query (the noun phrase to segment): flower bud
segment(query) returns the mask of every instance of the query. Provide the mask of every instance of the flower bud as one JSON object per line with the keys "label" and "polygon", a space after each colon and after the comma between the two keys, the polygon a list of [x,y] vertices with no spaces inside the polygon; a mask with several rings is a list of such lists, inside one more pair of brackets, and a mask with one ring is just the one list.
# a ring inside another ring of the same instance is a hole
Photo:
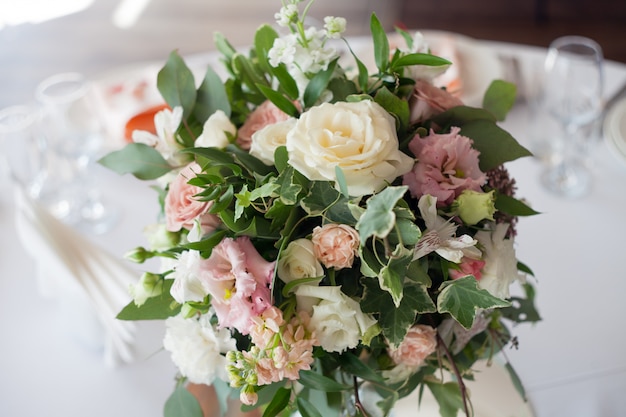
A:
{"label": "flower bud", "polygon": [[125,258],[131,261],[139,264],[144,263],[146,259],[152,258],[152,253],[148,251],[142,247],[136,247],[136,248],[128,252],[124,256]]}
{"label": "flower bud", "polygon": [[483,193],[470,190],[464,190],[454,201],[451,206],[452,212],[456,214],[468,225],[474,225],[484,219],[494,220],[493,216],[495,212],[494,192],[493,190],[487,193]]}
{"label": "flower bud", "polygon": [[180,233],[168,231],[165,224],[153,224],[144,228],[144,234],[148,240],[151,249],[160,251],[169,249],[177,245],[180,241]]}
{"label": "flower bud", "polygon": [[141,277],[138,283],[130,286],[130,293],[133,298],[134,302],[137,306],[143,305],[147,299],[161,295],[163,291],[163,279],[160,275],[147,272],[141,275]]}

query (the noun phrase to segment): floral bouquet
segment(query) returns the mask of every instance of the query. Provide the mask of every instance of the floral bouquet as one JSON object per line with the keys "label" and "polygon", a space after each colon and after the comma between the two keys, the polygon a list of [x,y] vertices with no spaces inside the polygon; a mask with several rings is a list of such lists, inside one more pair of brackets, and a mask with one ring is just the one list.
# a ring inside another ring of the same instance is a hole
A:
{"label": "floral bouquet", "polygon": [[[265,417],[298,412],[304,417],[339,415],[388,416],[396,401],[416,390],[429,389],[440,404],[441,416],[472,415],[471,401],[463,380],[473,379],[472,366],[476,361],[490,358],[508,343],[517,344],[506,326],[540,320],[533,304],[534,290],[525,278],[532,272],[515,258],[516,218],[536,213],[515,196],[515,183],[502,164],[530,154],[497,125],[514,103],[515,85],[495,80],[485,94],[483,108],[472,108],[432,82],[452,64],[430,53],[422,37],[397,29],[407,46],[393,48],[376,15],[371,15],[372,46],[376,69],[367,68],[342,37],[346,19],[327,16],[321,29],[303,24],[310,2],[302,12],[298,0],[289,0],[276,15],[279,30],[264,24],[256,33],[252,47],[244,53],[236,50],[219,34],[215,40],[229,74],[225,80],[209,67],[199,86],[182,58],[174,51],[158,75],[157,86],[168,106],[154,117],[155,132],[134,131],[133,142],[101,159],[103,166],[153,182],[161,209],[161,221],[146,228],[150,245],[132,250],[127,257],[139,263],[159,257],[158,272],[146,272],[131,290],[133,300],[117,316],[124,320],[166,319],[164,345],[180,371],[179,384],[165,406],[165,416],[202,416],[197,400],[185,389],[185,381],[214,386],[223,405],[232,394],[239,397],[246,411],[260,406]],[[519,281],[521,296],[510,295],[510,285]],[[523,390],[510,365],[506,366],[523,396]]]}

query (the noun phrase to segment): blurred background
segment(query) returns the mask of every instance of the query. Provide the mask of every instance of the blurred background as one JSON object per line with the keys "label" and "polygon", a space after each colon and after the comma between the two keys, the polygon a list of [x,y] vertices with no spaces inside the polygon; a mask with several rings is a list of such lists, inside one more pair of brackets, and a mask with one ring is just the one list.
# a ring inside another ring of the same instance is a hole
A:
{"label": "blurred background", "polygon": [[[62,71],[81,71],[89,77],[96,77],[123,66],[149,61],[164,61],[172,50],[177,49],[184,55],[205,52],[214,48],[213,32],[222,32],[236,46],[244,46],[251,41],[254,32],[261,23],[271,22],[281,3],[277,0],[36,0],[0,0],[0,107],[31,101],[35,85],[45,77]],[[626,62],[626,2],[610,0],[393,0],[317,0],[311,16],[319,19],[327,15],[343,16],[349,20],[348,35],[369,34],[369,14],[375,11],[387,29],[392,30],[394,25],[412,29],[438,29],[456,32],[480,39],[499,40],[545,46],[555,37],[566,34],[577,34],[592,37],[601,44],[608,59]]]}

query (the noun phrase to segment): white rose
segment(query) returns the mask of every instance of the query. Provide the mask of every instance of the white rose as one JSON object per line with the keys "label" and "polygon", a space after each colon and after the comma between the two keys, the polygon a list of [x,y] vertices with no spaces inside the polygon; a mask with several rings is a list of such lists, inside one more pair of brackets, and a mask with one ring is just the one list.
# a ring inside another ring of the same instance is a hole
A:
{"label": "white rose", "polygon": [[274,154],[277,148],[286,144],[286,138],[289,131],[296,125],[296,118],[291,118],[284,121],[271,124],[257,131],[252,135],[251,140],[250,154],[258,158],[267,165],[274,165]]}
{"label": "white rose", "polygon": [[347,349],[356,347],[368,329],[376,324],[376,320],[362,312],[359,303],[344,294],[339,286],[323,286],[301,285],[296,288],[295,292],[298,297],[309,297],[319,301],[312,308],[310,327],[315,332],[318,342],[327,352],[342,352]]}
{"label": "white rose", "polygon": [[172,360],[182,374],[194,383],[210,385],[218,378],[228,382],[228,377],[226,369],[227,361],[223,353],[236,349],[236,341],[231,336],[227,329],[218,329],[210,323],[211,315],[206,313],[198,319],[194,317],[187,319],[180,315],[168,318],[165,323],[166,330],[163,342],[164,348],[171,353]]}
{"label": "white rose", "polygon": [[523,278],[518,271],[517,266],[517,260],[514,247],[514,243],[512,239],[506,239],[505,236],[508,229],[508,224],[501,223],[496,225],[495,231],[480,231],[476,233],[475,237],[483,248],[485,265],[482,270],[482,276],[478,283],[479,287],[488,291],[494,296],[502,299],[506,299],[510,297],[509,286],[516,280]]}
{"label": "white rose", "polygon": [[198,279],[199,274],[200,260],[199,252],[190,250],[182,253],[179,258],[173,269],[174,283],[170,289],[170,293],[177,302],[182,304],[188,301],[203,301],[208,293]]}
{"label": "white rose", "polygon": [[230,120],[222,110],[217,110],[208,118],[203,127],[202,133],[196,140],[194,144],[197,147],[211,147],[222,148],[228,145],[230,142],[228,134],[234,137],[236,133],[236,127]]}
{"label": "white rose", "polygon": [[395,127],[395,119],[378,104],[369,100],[350,102],[325,103],[312,108],[301,115],[293,129],[288,133],[286,142],[290,164],[310,180],[331,181],[336,182],[335,167],[340,167],[346,179],[349,194],[355,197],[375,193],[398,177],[408,172],[413,166],[414,160],[399,150],[399,145]]}
{"label": "white rose", "polygon": [[294,280],[304,278],[322,277],[324,273],[323,267],[316,257],[313,244],[310,240],[302,238],[289,243],[281,255],[277,265],[277,275],[283,282],[288,283]]}

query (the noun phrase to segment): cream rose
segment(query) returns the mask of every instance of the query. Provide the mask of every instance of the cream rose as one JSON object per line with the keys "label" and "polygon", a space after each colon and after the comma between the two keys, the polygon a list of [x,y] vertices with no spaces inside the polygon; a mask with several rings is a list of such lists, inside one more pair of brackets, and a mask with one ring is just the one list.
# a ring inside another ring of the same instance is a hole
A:
{"label": "cream rose", "polygon": [[194,144],[197,147],[213,147],[222,148],[227,146],[230,142],[229,135],[234,137],[237,131],[234,125],[222,110],[217,110],[210,116],[204,124],[202,133],[196,140]]}
{"label": "cream rose", "polygon": [[252,134],[249,153],[256,157],[269,166],[274,165],[274,154],[277,148],[286,144],[286,138],[289,131],[296,125],[296,118],[289,118],[287,120],[268,125]]}
{"label": "cream rose", "polygon": [[341,168],[346,179],[349,194],[354,197],[371,194],[381,190],[385,185],[411,170],[414,162],[412,158],[400,151],[395,126],[395,119],[378,104],[369,100],[357,102],[324,103],[303,113],[287,136],[286,141],[290,164],[310,180],[329,181],[336,182],[335,167]]}
{"label": "cream rose", "polygon": [[344,294],[339,286],[323,286],[301,285],[294,291],[299,298],[310,298],[317,303],[313,304],[309,328],[314,331],[319,344],[325,350],[331,352],[342,352],[347,349],[356,347],[368,330],[377,323],[372,317],[362,312],[359,303]]}
{"label": "cream rose", "polygon": [[310,240],[302,238],[290,242],[282,253],[277,265],[277,275],[283,282],[288,283],[294,280],[304,278],[322,277],[324,273],[322,266],[315,256],[313,244]]}
{"label": "cream rose", "polygon": [[358,232],[352,227],[342,224],[327,224],[313,229],[312,236],[312,241],[316,257],[328,268],[341,269],[351,267],[355,256],[357,255],[360,242]]}

